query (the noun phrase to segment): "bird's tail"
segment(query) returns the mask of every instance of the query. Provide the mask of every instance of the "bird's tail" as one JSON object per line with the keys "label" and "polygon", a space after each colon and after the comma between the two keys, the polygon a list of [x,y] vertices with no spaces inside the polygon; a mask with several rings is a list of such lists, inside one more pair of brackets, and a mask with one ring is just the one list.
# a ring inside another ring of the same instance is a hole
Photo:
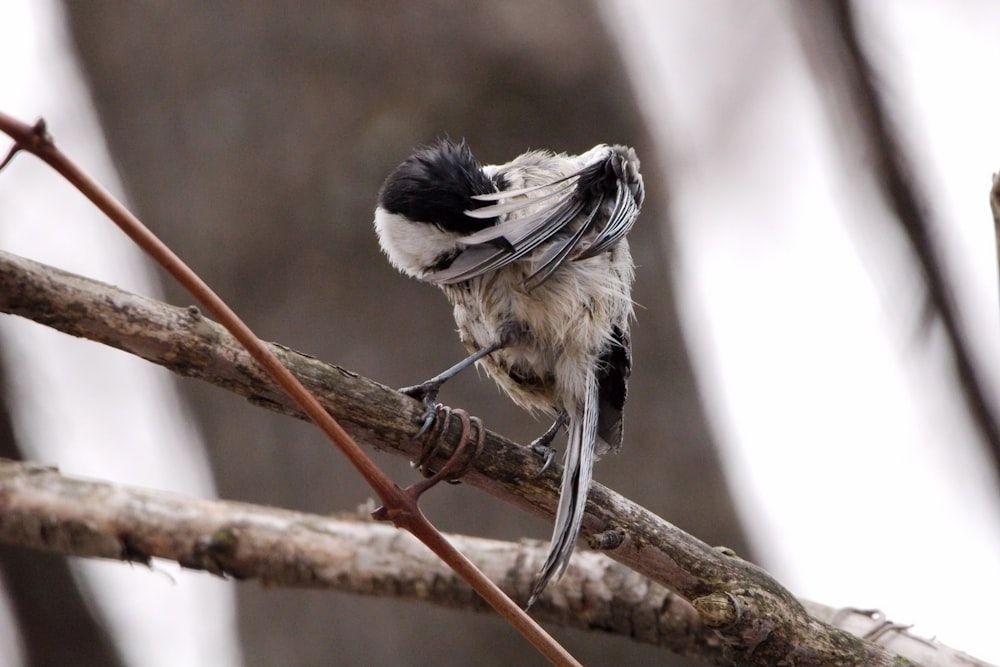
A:
{"label": "bird's tail", "polygon": [[597,436],[599,404],[597,378],[593,371],[588,371],[587,388],[583,406],[566,406],[569,416],[568,441],[565,457],[559,500],[549,552],[539,573],[527,606],[531,606],[544,589],[552,577],[560,577],[567,567],[577,540],[584,515],[587,496],[591,483]]}

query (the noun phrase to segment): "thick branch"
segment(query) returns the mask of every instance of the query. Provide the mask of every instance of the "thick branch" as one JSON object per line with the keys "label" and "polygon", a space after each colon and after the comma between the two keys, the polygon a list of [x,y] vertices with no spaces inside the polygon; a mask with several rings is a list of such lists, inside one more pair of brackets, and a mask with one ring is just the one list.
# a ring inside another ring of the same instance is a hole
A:
{"label": "thick branch", "polygon": [[[242,580],[255,579],[266,585],[333,589],[351,593],[421,600],[448,607],[485,611],[489,609],[457,575],[407,533],[355,515],[333,518],[235,502],[185,498],[177,495],[68,478],[49,468],[0,460],[0,540],[75,555],[148,563],[151,556],[173,560],[186,567]],[[646,583],[632,572],[596,553],[584,552],[571,563],[570,581],[590,580],[586,588],[562,585],[558,593],[559,603],[537,610],[542,619],[586,629],[600,629],[708,659],[719,654],[715,633],[700,624],[692,608],[659,585]],[[542,547],[449,535],[449,539],[510,595],[524,598],[532,588],[532,574],[545,557]],[[631,605],[612,597],[622,579],[629,582]]]}
{"label": "thick branch", "polygon": [[[149,563],[152,557],[174,560],[185,567],[242,580],[255,579],[266,585],[331,589],[349,593],[415,600],[463,610],[487,611],[489,607],[463,581],[410,535],[356,515],[328,517],[229,501],[193,499],[171,494],[66,477],[51,468],[0,459],[0,540],[70,555]],[[597,553],[584,551],[575,556],[564,579],[549,590],[549,601],[535,612],[540,620],[575,628],[613,633],[715,664],[732,664],[732,652],[681,597]],[[511,597],[526,597],[533,583],[531,576],[545,557],[545,548],[534,543],[511,543],[453,535],[448,538]],[[810,603],[813,615],[846,624],[859,635],[882,628],[880,640],[902,655],[931,660],[936,664],[986,665],[961,656],[942,645],[909,636],[901,627],[864,612],[840,612]]]}
{"label": "thick branch", "polygon": [[[800,665],[889,665],[893,659],[883,649],[821,623],[809,616],[795,598],[756,566],[712,548],[598,483],[591,489],[582,534],[594,543],[614,546],[607,553],[617,561],[680,594],[694,605],[704,622],[718,631],[744,665],[769,665],[791,660]],[[247,397],[252,402],[286,414],[302,416],[223,329],[191,309],[177,308],[8,254],[0,253],[0,310],[28,318],[64,332],[116,347],[185,375],[202,379]],[[420,404],[390,389],[335,366],[275,345],[279,357],[356,439],[378,448],[388,448],[414,458],[420,448],[409,441],[419,422]],[[558,495],[560,466],[536,478],[537,462],[529,451],[491,433],[463,481],[509,503],[538,514],[552,516]],[[457,422],[449,430],[448,447],[442,447],[441,458],[446,459],[460,434]]]}

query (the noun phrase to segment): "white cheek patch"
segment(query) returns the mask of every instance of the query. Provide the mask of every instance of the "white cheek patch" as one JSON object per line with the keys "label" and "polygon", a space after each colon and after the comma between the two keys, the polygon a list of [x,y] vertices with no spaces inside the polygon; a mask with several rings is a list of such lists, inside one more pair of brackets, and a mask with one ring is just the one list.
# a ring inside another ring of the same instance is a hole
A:
{"label": "white cheek patch", "polygon": [[402,272],[412,277],[421,278],[434,264],[441,255],[455,252],[458,246],[457,235],[440,230],[432,224],[411,221],[403,216],[386,211],[383,207],[378,207],[375,212],[374,224],[381,248],[393,265]]}

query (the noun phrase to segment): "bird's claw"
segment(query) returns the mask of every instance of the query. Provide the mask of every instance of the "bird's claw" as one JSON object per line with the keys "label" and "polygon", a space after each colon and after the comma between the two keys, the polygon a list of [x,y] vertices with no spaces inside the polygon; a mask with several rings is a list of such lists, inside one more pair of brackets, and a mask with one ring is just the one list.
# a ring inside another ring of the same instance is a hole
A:
{"label": "bird's claw", "polygon": [[426,404],[429,401],[433,403],[442,385],[441,381],[429,380],[419,384],[398,389],[399,392],[422,401]]}
{"label": "bird's claw", "polygon": [[546,432],[531,442],[529,448],[535,453],[544,459],[542,466],[535,475],[535,478],[543,474],[550,467],[557,451],[551,445],[551,443],[561,428],[567,423],[568,419],[566,412],[564,411],[559,413],[556,419]]}
{"label": "bird's claw", "polygon": [[421,427],[417,433],[413,436],[413,440],[418,440],[424,436],[430,429],[433,425],[437,414],[437,404],[436,399],[441,387],[442,382],[428,381],[420,384],[399,389],[400,392],[421,401],[424,406],[424,410]]}
{"label": "bird's claw", "polygon": [[535,477],[541,476],[551,465],[555,457],[557,450],[547,444],[540,438],[531,443],[529,447],[534,453],[543,458],[543,463],[540,469],[535,473]]}

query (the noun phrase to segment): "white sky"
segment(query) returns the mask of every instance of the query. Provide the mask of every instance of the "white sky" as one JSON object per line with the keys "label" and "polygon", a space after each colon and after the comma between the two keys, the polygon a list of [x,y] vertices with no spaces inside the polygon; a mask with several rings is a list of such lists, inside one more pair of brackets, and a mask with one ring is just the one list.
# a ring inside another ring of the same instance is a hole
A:
{"label": "white sky", "polygon": [[[1000,499],[940,356],[940,335],[920,333],[920,292],[882,227],[882,209],[851,177],[865,166],[862,155],[852,165],[830,144],[821,105],[784,18],[784,3],[756,3],[619,0],[607,12],[622,37],[635,84],[663,148],[682,257],[679,272],[684,323],[743,514],[767,567],[796,594],[833,606],[874,607],[979,658],[1000,662],[994,602],[1000,594]],[[996,250],[987,200],[991,172],[1000,169],[1000,88],[991,85],[1000,56],[1000,3],[909,1],[865,4],[883,79],[891,85],[907,138],[921,145],[914,152],[942,227],[943,246],[958,271],[961,299],[987,368],[1000,368]]]}
{"label": "white sky", "polygon": [[[797,594],[826,604],[881,608],[893,618],[983,659],[1000,662],[994,601],[1000,598],[1000,503],[954,399],[946,374],[918,329],[919,294],[875,231],[879,212],[841,171],[843,158],[828,143],[821,109],[782,17],[783,3],[757,3],[751,19],[732,1],[618,0],[602,5],[620,30],[642,101],[662,143],[683,258],[678,268],[686,326],[740,504],[767,567]],[[956,268],[965,311],[989,367],[998,368],[1000,331],[994,243],[986,197],[991,172],[1000,168],[1000,87],[993,85],[1000,56],[1000,4],[984,0],[892,0],[866,5],[872,28],[880,31],[880,62],[911,140]],[[15,385],[22,424],[42,425],[27,435],[39,444],[39,460],[57,462],[65,471],[205,496],[213,493],[203,459],[174,451],[178,442],[197,442],[196,434],[167,430],[186,421],[163,408],[176,403],[157,372],[123,355],[5,318],[0,327],[8,370],[38,364]],[[121,236],[59,179],[25,155],[0,176],[0,247],[149,294],[154,290]],[[0,109],[27,120],[44,114],[63,145],[114,191],[119,191],[79,78],[62,46],[51,0],[8,0],[0,30]],[[232,587],[203,576],[96,564],[87,568],[117,578],[140,608],[111,607],[110,620],[132,639],[125,647],[131,664],[239,664],[233,637]],[[87,382],[82,393],[102,401],[140,386],[162,393],[132,425],[116,417],[110,439],[105,416],[80,401],[80,388],[55,389],[52,378],[66,377],[69,362],[86,364],[72,374]],[[748,80],[741,65],[764,45],[778,54]],[[39,417],[33,396],[43,387],[61,413]],[[10,642],[0,641],[0,663],[15,665]],[[747,85],[764,93],[746,104]],[[53,441],[70,445],[63,451],[41,449]],[[54,347],[34,355],[43,339]],[[114,590],[103,578],[95,589]],[[171,467],[188,460],[185,473]]]}

